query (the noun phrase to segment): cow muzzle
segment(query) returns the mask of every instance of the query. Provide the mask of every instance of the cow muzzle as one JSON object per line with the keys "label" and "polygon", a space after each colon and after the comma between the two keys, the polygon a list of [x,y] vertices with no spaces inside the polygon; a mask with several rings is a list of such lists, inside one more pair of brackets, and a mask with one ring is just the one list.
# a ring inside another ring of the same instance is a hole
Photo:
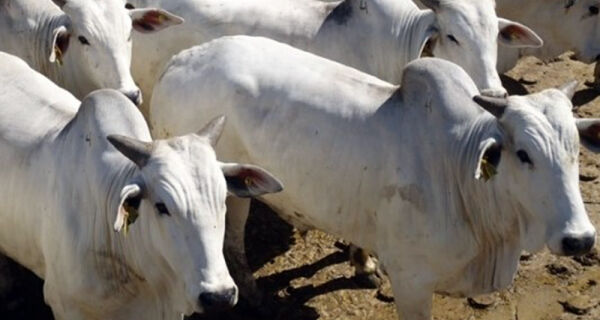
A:
{"label": "cow muzzle", "polygon": [[198,298],[198,302],[201,308],[206,312],[211,312],[218,311],[231,308],[235,306],[237,302],[238,298],[238,291],[237,287],[227,289],[223,290],[214,292],[204,292],[200,294]]}
{"label": "cow muzzle", "polygon": [[564,237],[561,242],[561,248],[564,255],[569,256],[576,256],[585,254],[589,252],[593,247],[595,243],[595,234],[591,234],[593,235],[577,236],[579,237],[573,236]]}

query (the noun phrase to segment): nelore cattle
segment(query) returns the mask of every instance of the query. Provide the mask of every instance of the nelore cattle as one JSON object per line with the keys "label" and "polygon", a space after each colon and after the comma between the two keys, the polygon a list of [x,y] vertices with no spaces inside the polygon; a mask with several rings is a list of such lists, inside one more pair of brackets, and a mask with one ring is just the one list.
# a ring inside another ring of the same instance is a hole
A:
{"label": "nelore cattle", "polygon": [[[195,131],[207,120],[222,112],[230,119],[217,150],[219,157],[232,161],[248,161],[259,163],[279,177],[286,186],[286,192],[266,196],[262,199],[282,217],[301,229],[318,228],[350,241],[377,254],[390,277],[397,307],[403,319],[430,319],[433,292],[466,297],[507,287],[514,277],[522,250],[536,252],[545,245],[556,255],[584,254],[593,247],[596,232],[586,213],[578,185],[579,140],[596,152],[600,150],[600,119],[581,120],[573,118],[570,98],[574,92],[575,83],[529,95],[495,98],[478,95],[477,87],[463,69],[440,59],[420,59],[406,66],[400,88],[348,67],[268,39],[238,36],[222,38],[182,52],[171,61],[156,87],[151,105],[151,120],[155,137],[166,137]],[[248,199],[233,199],[229,205],[227,232],[242,232],[248,211]],[[225,249],[235,251],[243,259],[243,234],[226,236]],[[242,295],[247,283],[239,282]],[[232,274],[239,272],[232,263]]]}
{"label": "nelore cattle", "polygon": [[563,1],[531,0],[527,1],[515,0],[496,0],[498,14],[511,19],[516,19],[531,26],[540,36],[544,41],[544,46],[539,48],[524,48],[520,49],[500,48],[498,60],[498,71],[504,72],[513,68],[520,57],[532,55],[544,60],[548,60],[568,51],[573,51],[577,59],[586,63],[592,63],[600,60],[600,0],[569,0]]}
{"label": "nelore cattle", "polygon": [[409,62],[420,57],[426,42],[430,39],[434,40],[433,52],[435,56],[449,60],[463,67],[473,79],[480,90],[489,95],[505,95],[496,69],[497,43],[518,47],[537,47],[543,43],[533,31],[522,25],[496,16],[493,0],[482,0],[426,1],[429,9],[421,10],[410,0],[349,0],[330,2],[315,0],[262,0],[242,1],[220,0],[128,0],[129,4],[135,7],[155,6],[164,8],[186,19],[185,24],[150,37],[134,36],[132,70],[135,79],[148,99],[159,74],[172,56],[182,50],[222,36],[239,34],[268,37],[345,64],[393,83],[400,83],[403,67]]}
{"label": "nelore cattle", "polygon": [[225,226],[225,200],[228,193],[246,197],[281,190],[281,183],[259,167],[217,161],[213,148],[223,128],[224,118],[219,116],[198,132],[164,140],[152,140],[149,130],[139,110],[122,93],[107,89],[92,92],[81,102],[30,68],[18,58],[0,52],[0,168],[0,252],[12,258],[44,279],[44,296],[57,319],[182,319],[182,315],[233,306],[237,300],[237,288],[229,274],[222,252]]}
{"label": "nelore cattle", "polygon": [[131,35],[133,30],[143,33],[151,33],[182,22],[180,18],[160,9],[140,9],[128,11],[121,0],[90,1],[84,0],[0,0],[0,50],[21,57],[34,69],[48,77],[60,86],[68,90],[80,99],[95,89],[110,88],[119,90],[138,105],[142,103],[142,93],[133,81],[130,70],[131,58]]}

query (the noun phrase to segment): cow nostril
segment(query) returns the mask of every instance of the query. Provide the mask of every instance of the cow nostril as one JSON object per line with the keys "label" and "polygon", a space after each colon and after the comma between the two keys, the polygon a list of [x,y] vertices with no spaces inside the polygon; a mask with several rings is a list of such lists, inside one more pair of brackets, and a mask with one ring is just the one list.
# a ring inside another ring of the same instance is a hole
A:
{"label": "cow nostril", "polygon": [[600,54],[598,54],[595,58],[596,63],[598,61],[600,61]]}
{"label": "cow nostril", "polygon": [[237,288],[232,288],[219,292],[204,292],[199,295],[199,301],[202,307],[207,310],[218,310],[230,308],[234,306],[237,302]]}
{"label": "cow nostril", "polygon": [[584,254],[588,252],[592,249],[595,240],[593,236],[580,237],[582,238],[574,237],[567,237],[562,240],[562,246],[564,254],[569,256],[580,255]]}

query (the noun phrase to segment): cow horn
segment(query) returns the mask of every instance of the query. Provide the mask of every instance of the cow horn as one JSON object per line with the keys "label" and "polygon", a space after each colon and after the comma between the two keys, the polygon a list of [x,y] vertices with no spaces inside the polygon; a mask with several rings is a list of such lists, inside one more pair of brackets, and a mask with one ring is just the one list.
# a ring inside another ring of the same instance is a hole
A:
{"label": "cow horn", "polygon": [[109,135],[107,138],[110,143],[119,151],[129,159],[135,163],[139,168],[144,167],[147,163],[151,155],[152,149],[152,143],[148,142],[144,142],[136,139],[120,135]]}
{"label": "cow horn", "polygon": [[472,98],[476,103],[489,112],[497,118],[501,118],[508,104],[508,100],[505,98],[490,97],[488,96],[477,95]]}
{"label": "cow horn", "polygon": [[434,11],[438,9],[440,6],[440,0],[421,0],[421,3],[428,8]]}
{"label": "cow horn", "polygon": [[557,88],[561,91],[571,100],[573,97],[579,84],[580,83],[576,80],[571,80]]}
{"label": "cow horn", "polygon": [[63,8],[64,4],[65,5],[67,1],[65,0],[52,0],[52,2],[60,8]]}
{"label": "cow horn", "polygon": [[205,137],[209,140],[210,144],[214,147],[218,141],[223,131],[226,119],[225,115],[220,115],[213,119],[200,130],[196,134],[200,136]]}

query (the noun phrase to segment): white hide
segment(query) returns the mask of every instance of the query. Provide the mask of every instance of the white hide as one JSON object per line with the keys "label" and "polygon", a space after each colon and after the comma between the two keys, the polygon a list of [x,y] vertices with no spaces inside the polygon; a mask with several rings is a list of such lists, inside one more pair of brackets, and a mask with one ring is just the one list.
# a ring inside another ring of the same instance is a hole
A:
{"label": "white hide", "polygon": [[[230,121],[216,153],[224,159],[259,163],[280,177],[287,187],[285,192],[263,198],[280,216],[298,226],[319,228],[378,254],[390,276],[397,306],[404,319],[429,319],[433,292],[455,295],[470,295],[492,291],[509,285],[517,267],[521,250],[537,251],[545,244],[556,254],[565,254],[561,239],[576,238],[593,242],[595,231],[586,214],[578,186],[578,136],[569,98],[559,90],[553,89],[522,97],[509,97],[509,106],[499,120],[473,102],[477,87],[461,68],[439,59],[421,59],[408,64],[400,88],[353,69],[268,39],[237,36],[222,38],[182,52],[171,60],[155,89],[151,109],[151,122],[155,136],[168,136],[195,131],[203,122],[217,114],[226,114]],[[487,182],[476,174],[481,171],[480,158],[495,150],[500,160],[496,167],[497,174]],[[522,149],[533,159],[533,166],[521,162]],[[598,120],[592,138],[598,140]]]}
{"label": "white hide", "polygon": [[[439,38],[435,47],[436,56],[455,62],[465,68],[481,90],[500,95],[505,93],[495,68],[497,51],[498,23],[492,0],[454,1],[444,1],[435,11],[421,10],[410,0],[349,0],[333,2],[325,2],[318,0],[254,0],[242,1],[220,0],[129,0],[135,7],[156,6],[164,8],[184,17],[186,23],[163,33],[143,38],[134,35],[132,71],[145,96],[149,98],[156,79],[170,58],[182,50],[222,36],[239,34],[268,37],[348,65],[393,83],[400,83],[403,67],[409,62],[420,57],[425,42],[431,37]],[[527,35],[526,39],[519,37],[507,40],[517,46],[534,46],[542,44],[536,35],[524,26],[514,23],[511,31],[521,31],[520,36]],[[460,45],[451,42],[446,37],[451,34],[459,41]]]}
{"label": "white hide", "polygon": [[[80,99],[95,89],[110,88],[119,90],[137,104],[141,104],[142,100],[141,92],[133,80],[130,72],[131,58],[131,34],[136,21],[134,14],[126,9],[123,2],[119,0],[93,1],[81,0],[54,1],[62,7],[60,9],[49,0],[1,0],[0,8],[0,50],[21,57],[34,69],[48,77],[60,86],[68,90]],[[153,15],[162,17],[160,23],[164,25],[181,23],[181,19],[161,10],[149,9],[137,11],[139,21],[148,20]],[[148,18],[139,16],[141,12],[149,14]]]}
{"label": "white hide", "polygon": [[[19,58],[0,52],[0,163],[0,252],[12,258],[44,279],[44,297],[58,319],[182,319],[182,315],[235,304],[238,291],[230,276],[222,253],[225,224],[225,201],[228,191],[245,197],[281,190],[281,185],[269,175],[255,167],[217,161],[212,145],[223,129],[223,119],[219,118],[201,132],[165,140],[152,140],[149,130],[139,110],[119,92],[106,89],[92,92],[80,103],[73,96],[30,68]],[[126,234],[113,231],[114,221],[118,230],[131,208],[139,213],[137,220],[129,226]],[[127,152],[128,143],[143,145],[142,152]],[[232,183],[239,180],[247,184]]]}
{"label": "white hide", "polygon": [[548,60],[570,50],[575,52],[575,57],[585,63],[591,63],[596,61],[600,55],[600,0],[565,0],[561,1],[549,0],[496,0],[498,14],[505,17],[523,22],[534,29],[544,41],[544,46],[540,48],[517,49],[500,47],[498,62],[498,69],[501,73],[512,69],[516,64],[519,57],[532,55],[543,60]]}

